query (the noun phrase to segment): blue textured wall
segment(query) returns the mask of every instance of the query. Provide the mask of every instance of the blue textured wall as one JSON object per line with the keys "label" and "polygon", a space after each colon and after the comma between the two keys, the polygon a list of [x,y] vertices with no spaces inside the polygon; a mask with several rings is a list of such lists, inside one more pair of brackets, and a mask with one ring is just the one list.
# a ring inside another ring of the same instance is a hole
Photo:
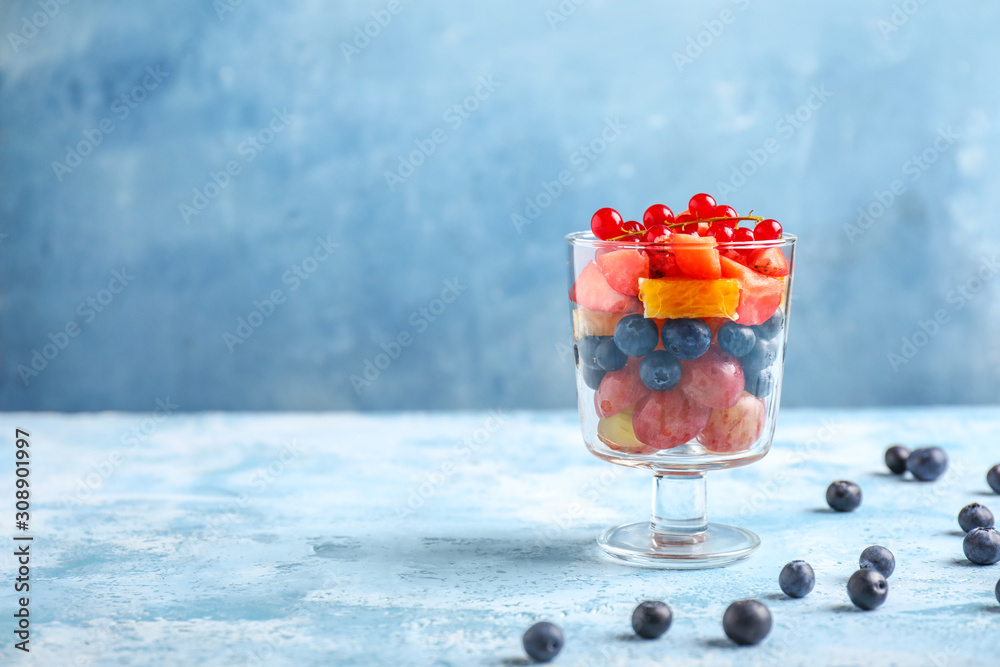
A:
{"label": "blue textured wall", "polygon": [[[653,201],[680,207],[690,194],[706,189],[739,209],[768,213],[801,237],[785,387],[786,405],[992,402],[1000,395],[997,288],[992,263],[1000,242],[998,29],[1000,8],[990,3],[790,2],[408,2],[66,2],[4,2],[0,74],[0,374],[0,406],[6,409],[150,409],[167,397],[182,409],[548,407],[574,404],[569,358],[558,351],[568,332],[563,234],[586,226],[592,210],[610,204],[634,217]],[[367,386],[351,386],[387,342],[401,337],[405,347]],[[532,214],[526,198],[544,205],[532,223],[517,230],[511,216]],[[565,169],[568,184],[550,200],[543,189]]]}

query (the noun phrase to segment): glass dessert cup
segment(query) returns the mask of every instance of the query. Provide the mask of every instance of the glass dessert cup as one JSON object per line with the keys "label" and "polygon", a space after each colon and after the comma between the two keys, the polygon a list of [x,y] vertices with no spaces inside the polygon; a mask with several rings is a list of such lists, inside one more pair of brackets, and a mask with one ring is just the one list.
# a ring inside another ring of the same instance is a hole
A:
{"label": "glass dessert cup", "polygon": [[[609,528],[597,540],[607,555],[630,564],[673,569],[695,569],[724,566],[747,559],[761,540],[748,529],[707,522],[706,475],[709,471],[747,465],[764,457],[771,446],[779,405],[796,239],[788,235],[773,241],[734,242],[715,245],[718,259],[710,257],[710,247],[673,243],[654,244],[631,241],[601,241],[587,231],[567,235],[578,403],[584,442],[593,455],[615,464],[647,469],[654,473],[651,520]],[[704,271],[699,262],[707,257],[715,262],[716,277],[690,277]]]}

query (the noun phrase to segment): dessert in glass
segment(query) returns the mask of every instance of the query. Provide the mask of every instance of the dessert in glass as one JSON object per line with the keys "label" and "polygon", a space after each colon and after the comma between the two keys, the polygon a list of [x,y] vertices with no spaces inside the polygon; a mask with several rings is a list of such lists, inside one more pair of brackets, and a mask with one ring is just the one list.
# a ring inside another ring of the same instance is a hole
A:
{"label": "dessert in glass", "polygon": [[753,463],[767,454],[772,441],[779,404],[796,238],[784,234],[778,221],[751,215],[742,216],[703,193],[690,198],[687,210],[676,216],[663,204],[652,205],[641,221],[625,221],[615,209],[603,208],[593,215],[591,231],[568,234],[571,303],[578,401],[584,442],[593,454],[612,463],[651,470],[654,482],[651,520],[608,529],[597,541],[608,555],[631,564],[677,569],[717,567],[745,560],[761,542],[754,532],[706,521],[706,472]]}

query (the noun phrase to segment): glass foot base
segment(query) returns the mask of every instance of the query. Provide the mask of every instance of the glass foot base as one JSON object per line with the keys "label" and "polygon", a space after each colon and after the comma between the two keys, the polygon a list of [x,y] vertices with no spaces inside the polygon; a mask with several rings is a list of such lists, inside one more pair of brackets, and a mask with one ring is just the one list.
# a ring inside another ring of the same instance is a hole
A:
{"label": "glass foot base", "polygon": [[641,522],[608,529],[598,539],[598,544],[609,556],[633,565],[667,569],[702,569],[726,566],[747,559],[760,544],[759,536],[750,531],[733,526],[709,523],[706,531],[689,535],[654,535],[649,522]]}

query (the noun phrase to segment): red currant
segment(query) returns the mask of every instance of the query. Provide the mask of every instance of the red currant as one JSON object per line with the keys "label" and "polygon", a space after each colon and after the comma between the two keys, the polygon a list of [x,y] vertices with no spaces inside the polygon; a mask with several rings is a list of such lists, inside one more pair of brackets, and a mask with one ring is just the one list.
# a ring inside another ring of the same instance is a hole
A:
{"label": "red currant", "polygon": [[698,224],[694,215],[687,213],[683,213],[675,217],[674,223],[687,223],[679,227],[679,232],[687,234],[696,234],[698,229]]}
{"label": "red currant", "polygon": [[601,208],[592,216],[591,229],[594,234],[598,239],[605,240],[622,235],[622,230],[623,218],[617,211],[611,208]]}
{"label": "red currant", "polygon": [[718,205],[713,209],[711,217],[718,217],[737,218],[737,213],[731,206],[725,205]]}
{"label": "red currant", "polygon": [[674,214],[670,208],[661,204],[654,204],[647,209],[643,215],[643,222],[647,229],[655,225],[671,224],[674,220]]}
{"label": "red currant", "polygon": [[776,220],[770,219],[766,219],[757,224],[753,232],[754,239],[758,241],[767,241],[779,239],[782,235],[782,227]]}
{"label": "red currant", "polygon": [[693,216],[697,219],[701,219],[711,217],[716,204],[714,198],[707,194],[703,193],[695,194],[689,201],[688,209]]}
{"label": "red currant", "polygon": [[746,228],[739,227],[735,229],[733,241],[738,242],[753,242],[755,239],[753,231]]}
{"label": "red currant", "polygon": [[[646,231],[644,226],[639,221],[627,221],[621,227],[621,234],[628,234],[637,235]],[[622,239],[625,240],[641,240],[641,236],[636,238]]]}
{"label": "red currant", "polygon": [[724,221],[716,221],[711,223],[708,234],[715,238],[718,243],[727,243],[733,241],[735,232],[734,228],[730,222]]}
{"label": "red currant", "polygon": [[643,239],[646,242],[664,242],[668,241],[671,234],[669,228],[662,224],[657,224],[648,227],[645,235]]}

